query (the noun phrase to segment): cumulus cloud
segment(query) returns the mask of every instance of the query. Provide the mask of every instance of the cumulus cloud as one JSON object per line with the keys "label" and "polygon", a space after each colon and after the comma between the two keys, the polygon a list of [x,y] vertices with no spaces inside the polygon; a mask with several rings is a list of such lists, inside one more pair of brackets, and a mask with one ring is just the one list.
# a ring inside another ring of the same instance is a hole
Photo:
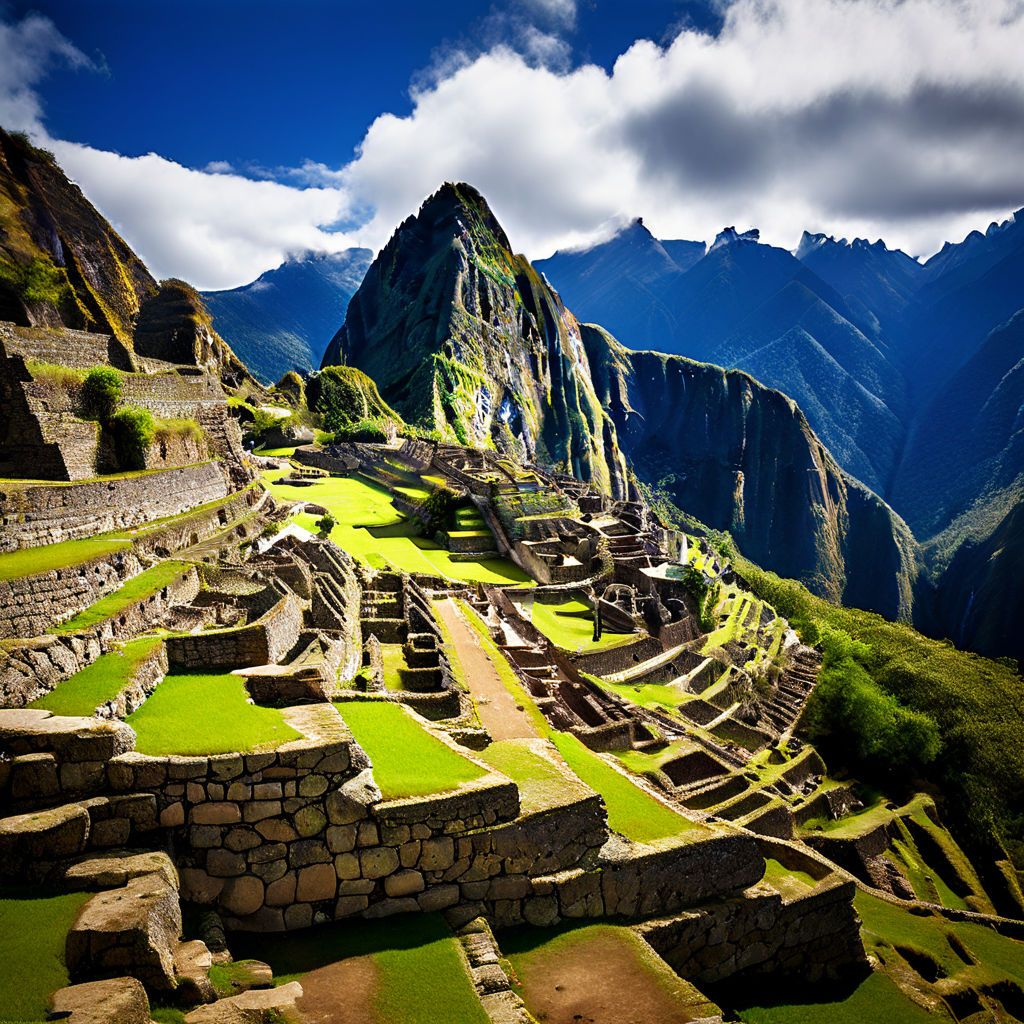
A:
{"label": "cumulus cloud", "polygon": [[[486,21],[474,46],[447,50],[412,86],[409,116],[381,115],[371,124],[352,161],[338,168],[309,161],[297,168],[235,170],[219,161],[198,172],[153,155],[133,159],[65,143],[51,144],[74,177],[159,274],[186,276],[204,288],[242,284],[300,248],[335,250],[352,243],[380,247],[397,224],[444,180],[468,180],[488,197],[516,247],[534,257],[603,236],[636,214],[659,236],[711,239],[726,224],[761,227],[763,240],[793,248],[803,229],[886,240],[916,254],[927,253],[1024,203],[1024,4],[1021,0],[734,0],[722,7],[722,23],[714,35],[681,24],[668,42],[637,41],[608,70],[592,65],[572,66],[567,39],[577,16],[573,0],[522,0]],[[40,112],[32,87],[54,60],[86,60],[46,19],[27,19],[0,37],[0,110],[19,109],[21,123],[38,123]],[[34,55],[17,74],[8,72],[2,59],[14,32]],[[340,222],[360,225],[344,234],[332,229]]]}
{"label": "cumulus cloud", "polygon": [[306,250],[339,251],[352,243],[346,234],[326,229],[348,215],[348,197],[342,190],[322,188],[297,189],[272,181],[257,181],[228,172],[211,173],[190,169],[154,154],[130,157],[53,139],[48,143],[70,177],[81,184],[87,195],[140,254],[157,278],[180,276],[207,290],[228,288],[254,279],[265,270],[278,265],[289,254]]}
{"label": "cumulus cloud", "polygon": [[1017,0],[734,0],[716,37],[684,26],[666,47],[640,40],[619,58],[610,73],[590,65],[563,72],[535,65],[509,46],[497,46],[414,93],[415,105],[410,117],[378,117],[342,178],[347,188],[377,209],[363,236],[378,244],[393,225],[442,179],[466,178],[488,195],[517,245],[534,255],[588,238],[637,213],[662,237],[711,238],[723,224],[759,225],[766,240],[793,247],[803,227],[848,235],[883,236],[915,253],[927,252],[1024,202],[1024,5]]}

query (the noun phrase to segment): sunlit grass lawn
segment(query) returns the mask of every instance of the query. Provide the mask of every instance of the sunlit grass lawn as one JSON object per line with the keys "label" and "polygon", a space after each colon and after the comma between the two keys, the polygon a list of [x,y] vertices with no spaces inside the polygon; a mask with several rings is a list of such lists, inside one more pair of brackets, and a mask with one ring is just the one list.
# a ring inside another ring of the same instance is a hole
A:
{"label": "sunlit grass lawn", "polygon": [[77,716],[91,716],[99,706],[114,698],[127,685],[137,667],[163,641],[157,637],[146,637],[125,644],[121,649],[108,652],[91,664],[57,685],[51,692],[31,703],[30,707],[48,710],[58,715]]}
{"label": "sunlit grass lawn", "polygon": [[592,610],[580,601],[570,600],[558,603],[537,600],[532,603],[532,624],[559,647],[570,650],[597,651],[619,646],[636,640],[636,636],[611,633],[606,633],[598,640],[593,640],[594,618]]}
{"label": "sunlit grass lawn", "polygon": [[66,936],[83,904],[91,897],[91,893],[48,895],[25,888],[17,890],[0,888],[0,1021],[42,1021],[47,1019],[48,997],[57,989],[70,984],[64,959]]}
{"label": "sunlit grass lawn", "polygon": [[[464,562],[453,560],[449,552],[432,540],[418,535],[417,527],[394,507],[390,493],[383,487],[359,477],[328,477],[309,486],[295,486],[277,482],[288,471],[278,470],[265,473],[264,478],[275,496],[291,501],[307,500],[326,507],[337,520],[329,539],[364,563],[378,569],[391,569],[444,577],[461,582],[508,583],[530,583],[530,577],[511,562],[503,559]],[[317,515],[301,514],[294,520],[306,529],[316,533]]]}
{"label": "sunlit grass lawn", "polygon": [[483,622],[464,601],[458,600],[458,604],[470,625],[479,636],[483,648],[495,666],[501,679],[518,704],[523,707],[541,736],[551,740],[568,766],[580,780],[603,797],[607,809],[609,826],[627,838],[639,842],[653,842],[704,828],[699,823],[689,820],[656,798],[609,764],[575,737],[552,728],[519,681],[511,667],[490,636]]}
{"label": "sunlit grass lawn", "polygon": [[172,559],[160,562],[129,580],[119,589],[108,594],[67,621],[53,628],[50,632],[66,635],[84,630],[108,619],[116,617],[127,608],[162,589],[181,577],[189,568],[187,563]]}
{"label": "sunlit grass lawn", "polygon": [[478,754],[480,758],[515,782],[520,792],[521,808],[524,813],[532,813],[552,807],[563,805],[576,796],[586,794],[587,790],[576,782],[548,758],[533,750],[524,739],[511,739],[492,743]]}
{"label": "sunlit grass lawn", "polygon": [[372,762],[374,778],[385,799],[420,796],[450,791],[484,776],[483,769],[462,756],[426,730],[402,705],[387,700],[338,702],[336,706],[355,738]]}
{"label": "sunlit grass lawn", "polygon": [[232,939],[234,955],[255,957],[271,965],[278,985],[303,978],[308,972],[354,957],[371,957],[376,977],[371,996],[367,1024],[440,1024],[488,1024],[488,1017],[482,1007],[465,966],[457,941],[438,914],[405,915],[399,917],[330,925],[284,935],[241,933]]}
{"label": "sunlit grass lawn", "polygon": [[92,559],[109,555],[130,545],[130,541],[125,535],[112,535],[68,541],[15,551],[0,553],[0,580],[9,580],[84,563]]}
{"label": "sunlit grass lawn", "polygon": [[271,749],[299,738],[301,734],[287,724],[280,710],[256,706],[250,703],[241,677],[229,674],[170,674],[155,690],[141,707],[126,719],[137,733],[136,749],[142,753],[156,756],[172,754],[196,755]]}
{"label": "sunlit grass lawn", "polygon": [[402,677],[402,670],[408,667],[402,644],[382,644],[381,649],[383,661],[383,674],[385,688],[392,691],[400,691],[404,689],[404,685]]}

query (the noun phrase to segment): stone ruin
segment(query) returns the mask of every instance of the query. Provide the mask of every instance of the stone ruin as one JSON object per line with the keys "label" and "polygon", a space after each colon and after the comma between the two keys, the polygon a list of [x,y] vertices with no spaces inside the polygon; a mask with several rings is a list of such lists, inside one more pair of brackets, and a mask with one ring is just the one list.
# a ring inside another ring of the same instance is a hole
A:
{"label": "stone ruin", "polygon": [[[205,399],[215,459],[158,470],[144,490],[131,478],[86,475],[90,455],[64,410],[35,404],[9,333],[4,339],[7,367],[25,398],[19,424],[5,423],[9,466],[23,466],[29,449],[50,451],[48,470],[67,481],[56,506],[42,484],[1,483],[5,549],[15,550],[129,529],[114,552],[0,583],[0,793],[0,882],[93,892],[66,939],[70,987],[54,996],[55,1010],[100,1006],[98,1020],[148,1020],[147,992],[194,1006],[189,1022],[233,1020],[231,1000],[216,1000],[206,970],[219,957],[219,930],[291,931],[342,919],[441,911],[456,930],[483,919],[494,929],[588,918],[629,921],[683,977],[709,983],[743,972],[833,976],[863,963],[850,880],[825,859],[792,843],[769,794],[730,816],[704,798],[743,767],[734,742],[709,735],[665,769],[661,798],[686,808],[700,830],[652,847],[612,832],[601,796],[568,775],[561,799],[543,811],[524,809],[518,786],[475,755],[490,739],[471,719],[469,695],[456,682],[432,599],[460,595],[481,615],[507,663],[550,723],[596,750],[657,748],[679,725],[617,697],[588,678],[676,679],[705,691],[722,666],[693,652],[700,630],[685,592],[655,571],[664,561],[662,528],[641,502],[614,502],[537,468],[513,471],[488,454],[411,442],[387,455],[414,470],[438,472],[479,509],[497,552],[516,560],[542,584],[532,594],[579,594],[593,608],[598,629],[624,633],[623,646],[585,655],[558,650],[518,609],[516,588],[453,586],[448,580],[366,569],[328,541],[282,530],[289,513],[253,480],[253,470],[237,453],[223,392]],[[186,756],[141,754],[125,719],[153,693],[169,670],[235,672],[255,704],[277,708],[300,737],[265,752]],[[394,700],[431,723],[434,735],[481,768],[482,778],[447,794],[383,800],[370,761],[329,701],[340,698]],[[87,717],[60,716],[26,706],[103,654],[158,625],[167,635],[118,696]],[[168,557],[188,566],[177,579],[81,629],[51,631]],[[558,496],[568,510],[510,537],[494,507],[498,494],[527,487]],[[386,480],[383,450],[354,444],[327,452],[300,450],[297,457],[326,472],[362,472]],[[178,410],[192,378],[148,367],[153,407]],[[800,897],[784,896],[762,881],[767,856],[818,881]],[[216,914],[204,940],[182,940],[182,903]],[[384,690],[381,644],[402,645],[401,689]],[[796,675],[768,712],[787,730],[800,699]],[[244,994],[259,1011],[294,1006],[294,987]]]}

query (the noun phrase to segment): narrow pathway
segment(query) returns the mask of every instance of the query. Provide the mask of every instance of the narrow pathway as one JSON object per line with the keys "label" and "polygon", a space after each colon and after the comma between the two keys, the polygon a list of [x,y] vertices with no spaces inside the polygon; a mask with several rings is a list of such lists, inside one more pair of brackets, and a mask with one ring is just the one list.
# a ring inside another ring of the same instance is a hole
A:
{"label": "narrow pathway", "polygon": [[453,600],[447,599],[434,605],[452,637],[456,654],[464,670],[467,683],[476,702],[481,721],[494,740],[537,737],[538,733],[526,712],[520,709],[506,687],[476,633],[466,621]]}

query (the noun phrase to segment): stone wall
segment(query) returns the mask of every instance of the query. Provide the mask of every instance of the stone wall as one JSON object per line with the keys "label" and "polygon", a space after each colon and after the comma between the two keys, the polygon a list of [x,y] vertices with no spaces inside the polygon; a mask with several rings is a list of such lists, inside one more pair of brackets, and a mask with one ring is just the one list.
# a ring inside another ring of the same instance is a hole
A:
{"label": "stone wall", "polygon": [[136,526],[155,519],[179,514],[197,506],[226,497],[228,492],[225,476],[219,462],[206,463],[137,475],[115,476],[74,483],[45,485],[0,480],[0,552],[76,539]]}
{"label": "stone wall", "polygon": [[599,676],[610,675],[634,667],[642,662],[656,657],[663,653],[663,647],[660,641],[651,637],[641,637],[633,643],[624,643],[620,646],[588,653],[570,655],[571,660],[580,671]]}
{"label": "stone wall", "polygon": [[167,641],[169,662],[176,668],[190,670],[227,670],[259,665],[277,664],[296,645],[302,626],[303,612],[301,603],[294,595],[288,594],[282,598],[257,621],[249,625],[226,630],[214,630],[181,636],[169,637]]}
{"label": "stone wall", "polygon": [[3,321],[0,325],[0,356],[8,358],[17,356],[42,362],[70,366],[83,369],[108,364],[124,369],[131,368],[130,356],[124,346],[112,336],[69,329],[56,329],[21,327]]}
{"label": "stone wall", "polygon": [[673,919],[648,925],[641,930],[645,938],[676,972],[699,985],[718,982],[738,974],[799,976],[809,982],[836,977],[866,964],[859,933],[859,923],[852,901],[856,886],[851,880],[824,884],[807,896],[789,901],[764,886],[745,892],[744,897],[696,908]]}
{"label": "stone wall", "polygon": [[[253,488],[235,494],[220,504],[151,529],[113,553],[75,565],[0,582],[0,639],[15,637],[38,637],[55,623],[63,621],[97,601],[143,570],[143,558],[168,557],[184,548],[210,538],[241,521],[264,493]],[[0,655],[0,692],[3,688],[4,663],[11,651],[2,651]]]}

